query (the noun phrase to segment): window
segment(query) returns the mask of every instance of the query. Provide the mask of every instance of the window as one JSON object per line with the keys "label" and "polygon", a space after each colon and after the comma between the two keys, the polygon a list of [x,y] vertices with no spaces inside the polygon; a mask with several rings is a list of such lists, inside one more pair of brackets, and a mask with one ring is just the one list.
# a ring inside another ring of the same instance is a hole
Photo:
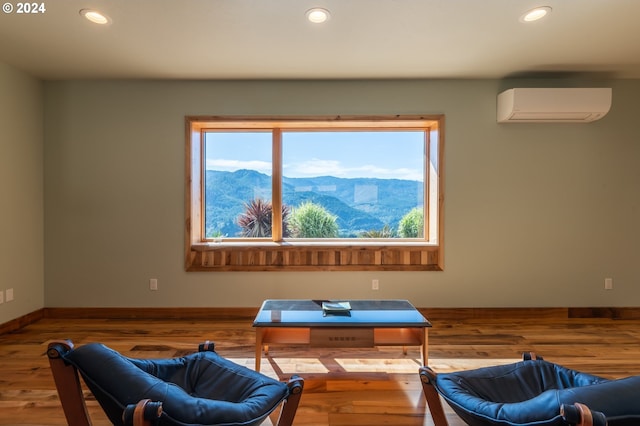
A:
{"label": "window", "polygon": [[443,116],[394,116],[390,117],[187,117],[186,157],[186,270],[442,270],[443,142]]}

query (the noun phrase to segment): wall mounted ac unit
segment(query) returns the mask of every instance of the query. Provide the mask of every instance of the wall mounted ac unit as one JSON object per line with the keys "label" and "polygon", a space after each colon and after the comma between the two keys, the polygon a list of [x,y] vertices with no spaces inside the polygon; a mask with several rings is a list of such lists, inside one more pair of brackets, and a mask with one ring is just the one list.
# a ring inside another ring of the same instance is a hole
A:
{"label": "wall mounted ac unit", "polygon": [[559,122],[584,123],[597,120],[605,116],[610,109],[612,100],[612,88],[513,88],[499,94],[497,100],[497,123],[526,122]]}

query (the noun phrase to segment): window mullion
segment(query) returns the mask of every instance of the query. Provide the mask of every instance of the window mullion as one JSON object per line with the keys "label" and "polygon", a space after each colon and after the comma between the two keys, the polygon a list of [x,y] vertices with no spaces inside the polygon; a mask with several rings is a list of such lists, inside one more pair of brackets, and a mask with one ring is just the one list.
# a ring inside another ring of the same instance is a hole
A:
{"label": "window mullion", "polygon": [[274,128],[272,132],[272,237],[273,241],[279,242],[283,240],[282,200],[282,130],[279,128]]}
{"label": "window mullion", "polygon": [[[192,182],[194,189],[191,195],[197,202],[192,204],[192,211],[194,216],[190,225],[200,232],[196,239],[200,242],[205,241],[206,237],[206,227],[205,223],[206,213],[206,172],[205,159],[206,155],[205,146],[205,133],[204,129],[200,129],[197,133],[197,141],[192,142],[197,145],[197,149],[192,149],[192,155],[190,167],[196,169],[191,173],[197,181]],[[191,137],[196,137],[195,131]]]}
{"label": "window mullion", "polygon": [[423,167],[424,174],[423,195],[423,233],[425,240],[429,241],[431,240],[430,229],[431,214],[430,197],[430,193],[431,175],[430,171],[431,161],[431,145],[429,128],[424,130],[425,139],[424,164]]}

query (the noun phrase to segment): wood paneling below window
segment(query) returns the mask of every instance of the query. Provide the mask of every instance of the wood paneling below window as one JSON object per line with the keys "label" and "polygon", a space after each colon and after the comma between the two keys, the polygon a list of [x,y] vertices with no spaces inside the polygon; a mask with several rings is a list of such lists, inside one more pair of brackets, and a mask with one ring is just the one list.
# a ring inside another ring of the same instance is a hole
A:
{"label": "wood paneling below window", "polygon": [[442,270],[439,255],[440,248],[435,246],[422,246],[360,245],[356,246],[336,245],[308,245],[300,246],[292,244],[239,245],[213,243],[192,245],[186,263],[187,271],[247,271],[288,270],[294,271],[307,270],[374,270],[437,271]]}

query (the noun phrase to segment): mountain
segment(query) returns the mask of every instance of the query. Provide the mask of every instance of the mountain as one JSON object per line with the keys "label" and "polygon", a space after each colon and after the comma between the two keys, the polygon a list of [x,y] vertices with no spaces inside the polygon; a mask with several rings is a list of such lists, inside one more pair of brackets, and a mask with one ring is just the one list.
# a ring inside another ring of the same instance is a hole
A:
{"label": "mountain", "polygon": [[[381,230],[386,224],[395,229],[401,218],[417,205],[422,205],[423,191],[423,182],[395,179],[359,178],[341,178],[330,176],[320,176],[307,178],[293,178],[283,177],[283,186],[282,191],[284,204],[294,207],[305,201],[311,201],[321,205],[332,214],[338,217],[337,221],[341,237],[357,237],[362,231]],[[207,236],[222,235],[234,237],[239,234],[240,228],[235,222],[238,215],[244,211],[244,203],[254,198],[271,199],[271,177],[252,170],[240,170],[233,172],[227,172],[207,170],[206,174],[205,195]]]}

